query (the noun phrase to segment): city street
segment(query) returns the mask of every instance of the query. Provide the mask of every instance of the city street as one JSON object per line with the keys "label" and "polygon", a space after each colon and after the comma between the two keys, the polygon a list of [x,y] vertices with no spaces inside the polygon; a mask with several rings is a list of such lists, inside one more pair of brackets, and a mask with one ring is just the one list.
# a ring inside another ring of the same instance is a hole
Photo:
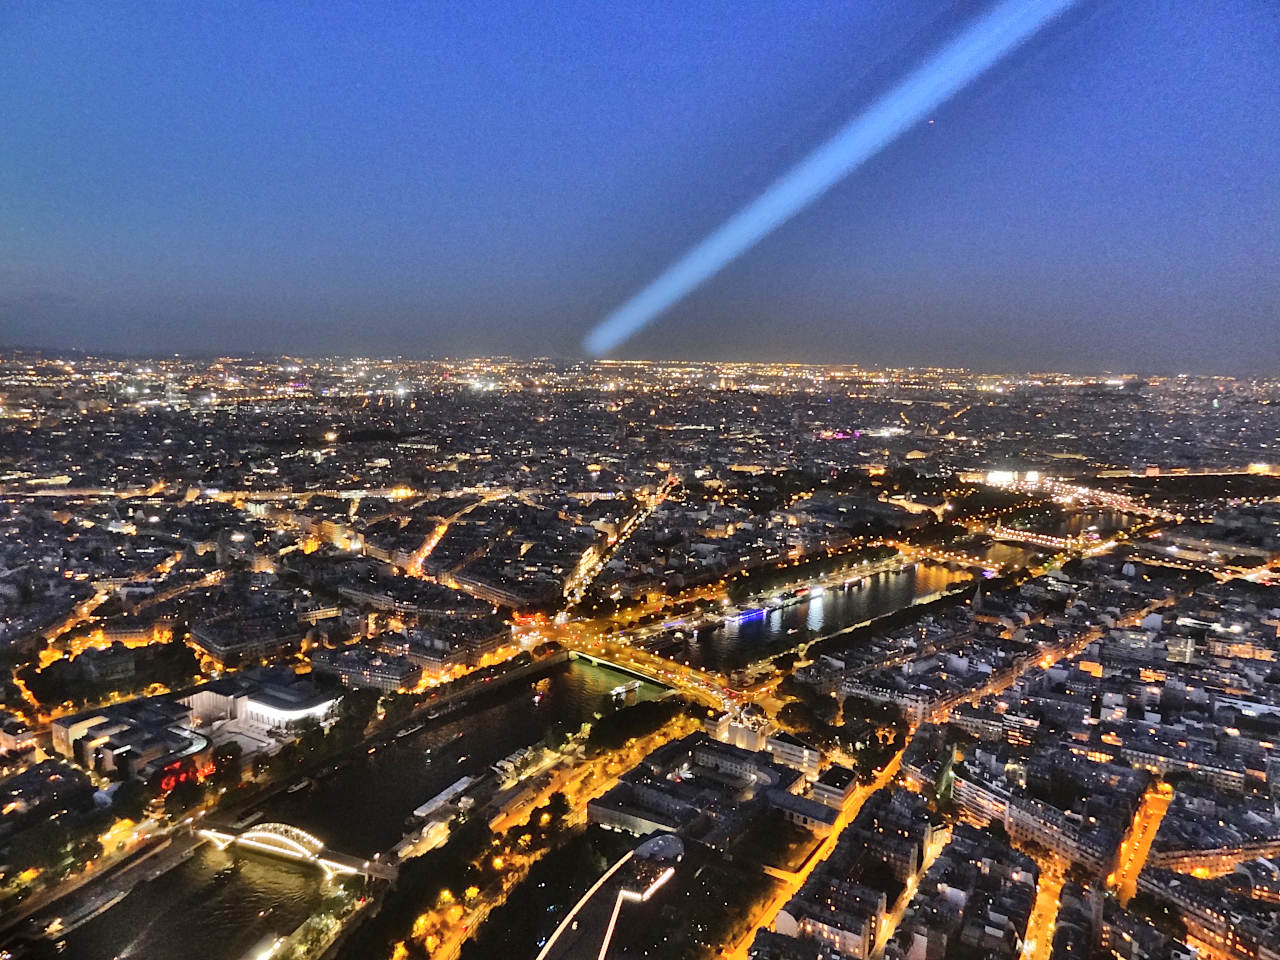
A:
{"label": "city street", "polygon": [[1163,782],[1154,785],[1145,792],[1129,832],[1121,846],[1116,870],[1108,879],[1108,885],[1114,889],[1121,904],[1126,905],[1136,892],[1138,879],[1162,820],[1173,798],[1174,790],[1171,785]]}
{"label": "city street", "polygon": [[829,857],[836,847],[840,833],[857,815],[871,794],[891,783],[896,778],[903,754],[899,751],[871,783],[859,787],[849,798],[832,829],[798,871],[778,880],[778,885],[773,897],[759,909],[752,923],[739,941],[720,952],[721,960],[746,960],[750,946],[757,932],[770,926],[779,911],[799,890],[815,868]]}
{"label": "city street", "polygon": [[1035,902],[1028,924],[1020,960],[1048,960],[1052,952],[1052,944],[1060,902],[1061,891],[1065,880],[1066,865],[1056,858],[1039,861],[1040,871]]}

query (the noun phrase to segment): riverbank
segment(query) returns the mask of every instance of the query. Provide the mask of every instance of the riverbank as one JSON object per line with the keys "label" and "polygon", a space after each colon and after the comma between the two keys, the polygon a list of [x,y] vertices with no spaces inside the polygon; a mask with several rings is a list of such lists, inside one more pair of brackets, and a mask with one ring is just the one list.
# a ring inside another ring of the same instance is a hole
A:
{"label": "riverbank", "polygon": [[[370,749],[380,750],[397,741],[397,732],[407,724],[422,722],[424,732],[452,723],[503,698],[512,685],[537,679],[564,667],[569,661],[569,652],[561,650],[508,670],[492,674],[490,681],[473,684],[426,703],[393,730],[385,728],[374,731],[338,755],[321,756],[289,776],[267,782],[250,782],[246,788],[228,793],[209,818],[230,823],[279,802],[301,778],[320,780],[331,778],[368,755]],[[135,887],[180,865],[202,841],[158,825],[156,835],[116,863],[90,870],[38,899],[34,897],[0,922],[0,943],[13,942],[22,932],[23,923],[34,923],[42,928],[59,916],[72,915],[89,902],[110,899],[117,891],[122,895],[110,905],[111,912]],[[432,718],[427,715],[440,710],[442,701],[446,709]],[[181,857],[170,863],[168,859],[181,851]],[[156,862],[150,859],[161,855],[165,858]],[[154,872],[163,863],[165,869]]]}
{"label": "riverbank", "polygon": [[[612,670],[559,654],[514,670],[504,685],[495,678],[462,708],[397,738],[394,733],[417,724],[400,718],[376,734],[381,745],[373,754],[357,748],[336,772],[316,778],[308,787],[289,793],[290,777],[262,806],[262,821],[290,824],[332,845],[339,852],[363,858],[391,849],[403,835],[413,811],[463,777],[496,779],[489,769],[500,760],[549,736],[556,743],[611,707],[610,691],[629,678]],[[331,892],[318,869],[244,849],[220,850],[207,842],[189,859],[150,885],[145,885],[69,936],[64,956],[82,960],[189,960],[195,947],[202,960],[242,960],[257,947],[289,936],[313,914],[325,911]],[[332,953],[383,960],[390,948],[359,953],[366,926],[376,935],[388,914],[394,915],[403,891],[413,892],[416,876],[440,882],[440,848],[402,864],[395,894],[383,883],[357,891],[373,900],[362,912],[347,918]],[[473,826],[488,825],[481,797],[469,813],[470,821],[452,825],[450,845]],[[646,683],[637,695],[643,700],[656,699],[663,690]],[[398,929],[405,930],[425,903],[411,898],[413,909]]]}
{"label": "riverbank", "polygon": [[575,831],[585,826],[587,802],[612,788],[618,777],[658,746],[698,728],[695,720],[682,713],[664,725],[620,747],[560,768],[532,794],[515,799],[510,809],[482,811],[456,831],[449,844],[402,865],[400,881],[388,893],[387,909],[376,924],[367,924],[353,936],[338,960],[370,960],[385,957],[395,943],[409,938],[430,947],[431,957],[453,960],[489,916],[525,878],[531,868]]}
{"label": "riverbank", "polygon": [[[0,927],[0,942],[9,943],[16,939],[27,939],[59,918],[70,918],[84,910],[89,904],[115,897],[112,906],[142,883],[158,877],[190,857],[203,840],[185,830],[182,835],[166,832],[158,835],[117,862],[90,875],[83,875],[75,882],[56,892],[55,896],[26,904],[26,908],[6,917]],[[19,930],[25,922],[34,928],[29,932]],[[88,919],[80,918],[74,925],[83,925]],[[68,932],[75,927],[67,925]]]}

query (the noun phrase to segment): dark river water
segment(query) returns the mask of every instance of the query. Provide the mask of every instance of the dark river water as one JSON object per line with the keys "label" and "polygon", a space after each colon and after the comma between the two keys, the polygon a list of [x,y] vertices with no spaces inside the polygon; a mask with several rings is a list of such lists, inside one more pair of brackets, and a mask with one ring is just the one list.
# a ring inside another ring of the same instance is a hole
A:
{"label": "dark river water", "polygon": [[[751,603],[743,615],[713,629],[704,628],[693,635],[683,629],[678,639],[673,631],[657,642],[658,651],[680,661],[728,672],[808,641],[898,610],[972,579],[974,573],[931,563],[921,563],[899,571],[871,576],[850,587],[828,585],[819,596],[775,610],[750,613]],[[1072,536],[1091,530],[1103,537],[1125,526],[1128,518],[1114,511],[1075,511],[1057,521],[1036,523],[1034,529],[1057,536]],[[989,562],[1020,566],[1030,565],[1037,551],[1009,543],[994,543],[981,550]]]}
{"label": "dark river water", "polygon": [[[577,726],[608,706],[611,690],[631,677],[577,660],[543,679],[505,689],[501,702],[430,727],[375,751],[307,790],[283,794],[266,804],[263,821],[287,822],[309,831],[342,853],[365,856],[390,848],[402,838],[405,819],[414,809],[465,775],[478,776],[511,752],[539,741],[555,724]],[[293,931],[319,903],[324,889],[319,871],[253,853],[220,852],[206,844],[190,860],[157,879],[135,889],[124,901],[69,935],[64,956],[76,960],[246,960],[265,939]],[[635,695],[643,699],[660,695],[662,688],[645,683]]]}
{"label": "dark river water", "polygon": [[[1057,536],[1074,536],[1088,532],[1095,532],[1102,538],[1129,525],[1132,520],[1130,516],[1111,510],[1083,510],[1073,512],[1058,520],[1047,522],[1042,521],[1031,525],[1037,531]],[[996,542],[985,548],[983,555],[994,564],[1004,564],[1010,567],[1029,566],[1043,553],[1034,548],[1008,542]]]}
{"label": "dark river water", "polygon": [[970,579],[971,574],[935,564],[922,563],[910,566],[903,570],[870,576],[847,588],[840,585],[825,587],[818,596],[774,610],[753,610],[748,603],[743,614],[714,629],[704,629],[668,649],[666,654],[676,659],[722,671],[729,671],[799,644],[900,609]]}
{"label": "dark river water", "polygon": [[64,957],[133,960],[242,960],[266,937],[289,933],[305,919],[321,901],[320,872],[255,855],[244,856],[220,851],[206,843],[190,860],[155,880],[141,885],[112,909],[68,935]]}

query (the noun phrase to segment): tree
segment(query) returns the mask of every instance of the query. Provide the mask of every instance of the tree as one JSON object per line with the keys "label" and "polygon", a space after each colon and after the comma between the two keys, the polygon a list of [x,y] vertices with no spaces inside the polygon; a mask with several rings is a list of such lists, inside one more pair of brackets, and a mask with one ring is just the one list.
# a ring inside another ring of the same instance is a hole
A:
{"label": "tree", "polygon": [[120,783],[113,793],[113,812],[116,816],[138,822],[144,818],[146,806],[153,794],[146,784],[137,779],[131,779]]}
{"label": "tree", "polygon": [[840,714],[840,703],[834,696],[819,696],[810,703],[814,713],[823,724],[828,726],[834,723]]}
{"label": "tree", "polygon": [[254,753],[252,761],[252,768],[254,777],[260,777],[270,769],[271,763],[271,758],[264,753]]}
{"label": "tree", "polygon": [[408,717],[413,711],[415,704],[414,698],[410,695],[404,694],[394,694],[385,699],[385,714],[388,723],[395,724]]}
{"label": "tree", "polygon": [[590,746],[597,750],[611,750],[620,748],[630,739],[647,736],[675,718],[683,710],[683,703],[674,697],[662,700],[643,701],[605,716],[593,724],[589,739]]}
{"label": "tree", "polygon": [[232,740],[218,746],[213,753],[213,763],[215,768],[211,781],[215,787],[230,789],[241,783],[243,766],[242,762],[243,754],[243,749],[239,742]]}
{"label": "tree", "polygon": [[103,846],[98,836],[92,833],[87,833],[74,842],[72,846],[72,856],[77,868],[81,868],[90,861],[101,857],[104,852]]}
{"label": "tree", "polygon": [[554,750],[563,748],[576,730],[568,723],[561,721],[557,721],[549,729],[544,739],[547,747]]}
{"label": "tree", "polygon": [[780,697],[792,697],[800,699],[805,699],[808,686],[802,683],[791,673],[781,679],[777,685],[776,692]]}
{"label": "tree", "polygon": [[994,843],[1010,846],[1011,840],[1003,821],[992,819],[988,825],[987,830],[990,837]]}
{"label": "tree", "polygon": [[792,730],[800,732],[813,732],[821,729],[824,725],[814,710],[808,703],[796,700],[786,704],[778,711],[778,720],[784,726]]}
{"label": "tree", "polygon": [[1094,873],[1083,865],[1073,861],[1068,867],[1065,876],[1066,882],[1084,886],[1094,880]]}
{"label": "tree", "polygon": [[172,819],[176,819],[198,804],[204,799],[205,791],[204,787],[193,779],[187,779],[176,784],[166,797],[164,803],[166,814]]}
{"label": "tree", "polygon": [[313,754],[318,752],[323,748],[325,735],[319,721],[313,718],[309,718],[298,722],[296,729],[298,733],[297,744],[300,751],[304,754]]}
{"label": "tree", "polygon": [[298,747],[295,743],[286,743],[277,753],[272,756],[268,762],[267,770],[273,779],[282,779],[292,774],[300,764],[301,759]]}
{"label": "tree", "polygon": [[[792,651],[788,651],[774,658],[773,663],[774,667],[780,671],[789,674],[799,658],[798,654]],[[784,679],[790,679],[790,675],[788,677]]]}
{"label": "tree", "polygon": [[556,791],[550,795],[545,806],[545,811],[552,817],[548,828],[549,832],[557,830],[563,825],[571,810],[570,803],[562,791]]}
{"label": "tree", "polygon": [[376,690],[364,688],[349,691],[343,694],[337,709],[337,718],[328,735],[334,739],[336,750],[351,745],[361,740],[377,708],[380,695]]}
{"label": "tree", "polygon": [[59,818],[39,823],[17,834],[7,848],[4,858],[12,873],[19,873],[27,869],[34,869],[44,872],[56,872],[66,866],[71,840],[70,833]]}

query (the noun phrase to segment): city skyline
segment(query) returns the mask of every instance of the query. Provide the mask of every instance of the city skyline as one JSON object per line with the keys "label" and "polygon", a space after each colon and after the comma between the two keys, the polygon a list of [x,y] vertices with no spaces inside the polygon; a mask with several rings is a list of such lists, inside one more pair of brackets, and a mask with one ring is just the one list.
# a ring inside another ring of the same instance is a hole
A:
{"label": "city skyline", "polygon": [[786,359],[751,359],[668,357],[593,358],[580,355],[507,354],[499,352],[480,352],[468,354],[415,354],[404,352],[369,354],[354,352],[309,353],[296,351],[173,351],[159,354],[102,349],[58,348],[32,344],[0,345],[0,351],[11,356],[30,354],[50,359],[96,359],[143,364],[168,359],[193,362],[224,360],[296,360],[314,362],[339,361],[453,363],[475,363],[487,361],[543,362],[559,365],[598,365],[603,367],[652,366],[740,367],[745,368],[782,367],[876,371],[954,371],[968,375],[999,377],[1073,377],[1087,380],[1200,378],[1207,379],[1271,381],[1275,378],[1266,372],[1246,373],[1188,367],[1175,370],[1154,370],[1137,367],[1095,368],[1044,367],[994,364],[986,366],[916,363],[860,363],[856,361],[817,361]]}

